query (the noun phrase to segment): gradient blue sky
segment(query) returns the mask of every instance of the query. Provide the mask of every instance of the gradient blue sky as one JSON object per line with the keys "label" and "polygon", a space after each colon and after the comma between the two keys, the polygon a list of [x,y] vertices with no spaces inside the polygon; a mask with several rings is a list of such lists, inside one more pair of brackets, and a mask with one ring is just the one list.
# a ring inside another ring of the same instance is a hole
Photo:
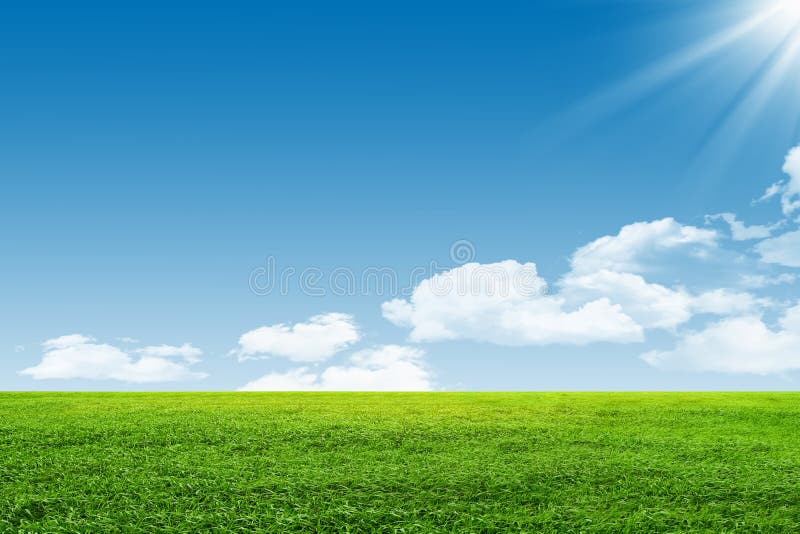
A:
{"label": "gradient blue sky", "polygon": [[[264,375],[289,371],[299,364],[281,355],[241,361],[233,353],[242,334],[262,326],[307,322],[311,316],[333,312],[351,315],[360,340],[308,367],[306,373],[348,364],[353,353],[392,343],[426,353],[409,356],[433,389],[504,390],[587,389],[798,389],[800,376],[791,354],[775,353],[788,363],[759,372],[654,366],[639,357],[650,350],[672,351],[684,338],[732,315],[762,318],[772,333],[800,295],[794,282],[745,289],[723,274],[792,278],[792,260],[765,262],[756,240],[733,241],[723,220],[705,221],[708,214],[734,213],[749,225],[785,222],[772,235],[794,232],[797,212],[782,212],[777,198],[753,205],[771,184],[791,178],[781,170],[788,151],[800,142],[800,56],[796,55],[798,12],[790,4],[767,1],[559,1],[549,2],[222,2],[5,2],[0,9],[0,296],[0,389],[235,389]],[[669,218],[683,225],[720,233],[703,266],[671,253],[655,259],[647,281],[694,293],[722,289],[772,301],[755,310],[698,317],[672,328],[647,330],[638,342],[500,344],[466,334],[450,340],[409,340],[410,330],[381,316],[386,295],[310,296],[293,286],[287,294],[255,295],[247,285],[252,271],[274,256],[279,267],[359,270],[371,266],[392,267],[404,281],[415,266],[456,267],[448,252],[456,239],[473,243],[476,262],[530,261],[553,288],[569,271],[575,249],[633,223]],[[204,354],[189,367],[207,378],[133,383],[120,378],[38,377],[18,373],[42,362],[45,341],[72,333],[96,339],[79,345],[117,346],[135,362],[142,346],[191,344]],[[787,12],[770,18],[761,15],[776,5]]]}

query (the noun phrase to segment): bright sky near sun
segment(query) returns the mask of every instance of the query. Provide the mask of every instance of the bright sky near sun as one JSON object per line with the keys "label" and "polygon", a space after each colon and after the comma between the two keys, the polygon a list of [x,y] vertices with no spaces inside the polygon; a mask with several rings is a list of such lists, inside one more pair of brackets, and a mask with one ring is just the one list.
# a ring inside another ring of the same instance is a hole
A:
{"label": "bright sky near sun", "polygon": [[7,3],[0,8],[0,255],[0,390],[117,390],[629,390],[798,389],[800,377],[800,0],[560,1],[548,2],[175,2]]}

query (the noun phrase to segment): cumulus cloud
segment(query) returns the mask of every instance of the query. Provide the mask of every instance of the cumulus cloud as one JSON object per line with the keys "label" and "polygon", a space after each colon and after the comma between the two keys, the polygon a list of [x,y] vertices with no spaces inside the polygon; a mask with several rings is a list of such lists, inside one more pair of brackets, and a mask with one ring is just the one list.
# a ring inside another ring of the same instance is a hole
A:
{"label": "cumulus cloud", "polygon": [[241,360],[250,359],[261,359],[273,356],[283,357],[298,362],[315,362],[325,360],[355,343],[361,338],[361,333],[352,316],[340,313],[329,313],[311,317],[308,322],[289,325],[282,323],[258,328],[247,332],[240,337],[238,348],[233,351]]}
{"label": "cumulus cloud", "polygon": [[682,250],[701,255],[704,250],[716,246],[718,235],[716,231],[683,225],[672,218],[665,218],[657,221],[635,223],[622,227],[618,234],[601,237],[578,249],[574,254],[571,262],[573,272],[577,274],[598,272],[603,270],[634,273],[640,273],[647,270],[647,262],[652,261],[661,254]]}
{"label": "cumulus cloud", "polygon": [[681,337],[675,349],[667,351],[651,351],[642,355],[642,359],[651,365],[662,369],[754,374],[759,375],[775,374],[800,369],[800,306],[795,306],[784,313],[775,329],[770,328],[760,316],[744,316],[727,318],[714,323],[699,331],[690,332]]}
{"label": "cumulus cloud", "polygon": [[469,263],[423,280],[414,290],[409,299],[396,299],[382,304],[382,315],[395,325],[411,329],[409,340],[416,342],[464,339],[507,345],[584,344],[601,341],[626,343],[643,341],[646,329],[663,329],[673,331],[699,314],[728,315],[755,314],[773,304],[748,292],[719,287],[697,291],[650,282],[640,273],[670,265],[671,260],[718,249],[718,234],[712,230],[683,225],[670,218],[649,222],[640,222],[625,226],[615,235],[602,237],[578,249],[572,257],[570,271],[559,280],[556,293],[551,292],[532,263],[521,264],[513,260],[489,264]]}
{"label": "cumulus cloud", "polygon": [[72,334],[48,340],[42,344],[44,351],[41,363],[18,372],[36,379],[70,379],[113,380],[137,383],[160,382],[199,379],[204,378],[207,374],[193,371],[189,368],[189,362],[178,362],[165,358],[146,354],[136,359],[118,347],[109,344],[97,343],[95,339],[77,334]]}
{"label": "cumulus cloud", "polygon": [[762,261],[773,264],[777,264],[789,267],[800,267],[800,231],[792,231],[772,238],[761,241],[755,247],[756,252],[761,256]]}
{"label": "cumulus cloud", "polygon": [[424,352],[416,348],[394,345],[385,345],[357,352],[350,357],[346,365],[325,367],[321,372],[307,367],[301,367],[282,373],[269,373],[239,388],[240,391],[425,391],[433,389],[432,376],[423,363]]}
{"label": "cumulus cloud", "polygon": [[689,320],[692,315],[693,297],[683,290],[674,290],[658,284],[649,283],[638,274],[602,270],[594,273],[568,275],[561,282],[562,294],[571,301],[584,301],[588,299],[607,298],[616,304],[621,305],[622,309],[639,324],[646,328],[660,328],[671,329]]}
{"label": "cumulus cloud", "polygon": [[626,343],[642,341],[642,328],[617,305],[613,304],[606,298],[596,299],[568,309],[564,297],[546,295],[547,284],[539,277],[534,263],[520,264],[512,259],[503,262],[488,264],[469,263],[422,281],[414,290],[410,300],[396,299],[383,304],[382,311],[385,318],[397,325],[411,328],[410,341],[435,341],[453,339],[468,339],[506,345],[543,345],[556,343],[578,345],[602,341]]}
{"label": "cumulus cloud", "polygon": [[770,225],[756,225],[748,226],[738,219],[734,213],[722,213],[718,214],[705,216],[708,223],[718,220],[724,220],[730,227],[732,239],[736,241],[743,241],[755,239],[763,239],[771,236],[773,231],[783,225],[783,222]]}
{"label": "cumulus cloud", "polygon": [[717,289],[697,294],[693,294],[682,288],[672,289],[659,284],[649,283],[641,275],[604,270],[594,273],[578,275],[569,274],[560,283],[563,295],[570,301],[584,301],[588,299],[607,298],[613,303],[620,305],[622,310],[644,328],[674,329],[700,313],[727,315],[754,311],[765,305],[764,301],[757,299],[749,293],[722,289]]}

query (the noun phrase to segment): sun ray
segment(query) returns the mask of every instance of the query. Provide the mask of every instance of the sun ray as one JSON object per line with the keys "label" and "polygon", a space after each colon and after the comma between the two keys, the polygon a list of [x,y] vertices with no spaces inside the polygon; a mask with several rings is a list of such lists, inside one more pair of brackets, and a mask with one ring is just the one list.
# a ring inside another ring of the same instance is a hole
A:
{"label": "sun ray", "polygon": [[751,118],[756,109],[760,109],[764,104],[765,97],[774,90],[777,84],[783,79],[797,54],[797,48],[800,41],[800,28],[796,28],[779,43],[759,65],[756,71],[750,75],[711,122],[709,126],[701,137],[700,143],[690,158],[695,161],[725,126],[729,126],[730,118],[736,116],[742,106],[751,98],[756,98],[757,102],[750,104],[750,114]]}
{"label": "sun ray", "polygon": [[[709,189],[721,183],[724,179],[732,154],[741,147],[747,134],[751,129],[770,98],[775,93],[786,76],[796,64],[800,51],[800,27],[798,27],[766,71],[762,74],[735,108],[725,118],[713,137],[708,142],[695,162],[695,166],[703,169],[702,189]],[[783,110],[784,124],[790,129],[797,118],[797,101],[786,103]],[[777,131],[781,126],[777,124],[773,127]]]}
{"label": "sun ray", "polygon": [[603,90],[586,98],[567,110],[554,116],[537,127],[538,132],[547,132],[547,136],[536,136],[548,139],[547,146],[554,146],[615,116],[677,79],[730,50],[746,49],[754,61],[761,52],[765,57],[756,63],[755,72],[747,77],[739,89],[711,122],[702,138],[702,143],[689,159],[694,160],[718,133],[719,129],[730,125],[730,116],[738,117],[736,123],[740,128],[753,121],[757,112],[794,65],[800,70],[797,60],[797,32],[800,28],[800,0],[776,0],[769,2],[749,3],[748,15],[739,22],[664,58]]}
{"label": "sun ray", "polygon": [[[562,114],[558,115],[541,127],[553,133],[552,123],[564,126],[569,130],[581,130],[607,119],[633,103],[706,60],[732,46],[754,33],[767,27],[774,26],[786,7],[779,3],[773,3],[766,9],[761,10],[751,15],[744,20],[676,53],[670,55],[661,60],[618,82],[611,87],[587,98]],[[790,30],[773,32],[772,38],[780,42]]]}

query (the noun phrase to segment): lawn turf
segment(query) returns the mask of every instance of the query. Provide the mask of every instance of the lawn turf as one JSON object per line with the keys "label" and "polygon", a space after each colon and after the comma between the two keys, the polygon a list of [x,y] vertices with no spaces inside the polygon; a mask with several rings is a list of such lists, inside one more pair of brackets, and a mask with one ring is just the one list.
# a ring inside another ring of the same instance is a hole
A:
{"label": "lawn turf", "polygon": [[93,532],[301,531],[472,532],[628,532],[729,531],[800,532],[800,393],[429,393],[0,393],[0,531]]}

